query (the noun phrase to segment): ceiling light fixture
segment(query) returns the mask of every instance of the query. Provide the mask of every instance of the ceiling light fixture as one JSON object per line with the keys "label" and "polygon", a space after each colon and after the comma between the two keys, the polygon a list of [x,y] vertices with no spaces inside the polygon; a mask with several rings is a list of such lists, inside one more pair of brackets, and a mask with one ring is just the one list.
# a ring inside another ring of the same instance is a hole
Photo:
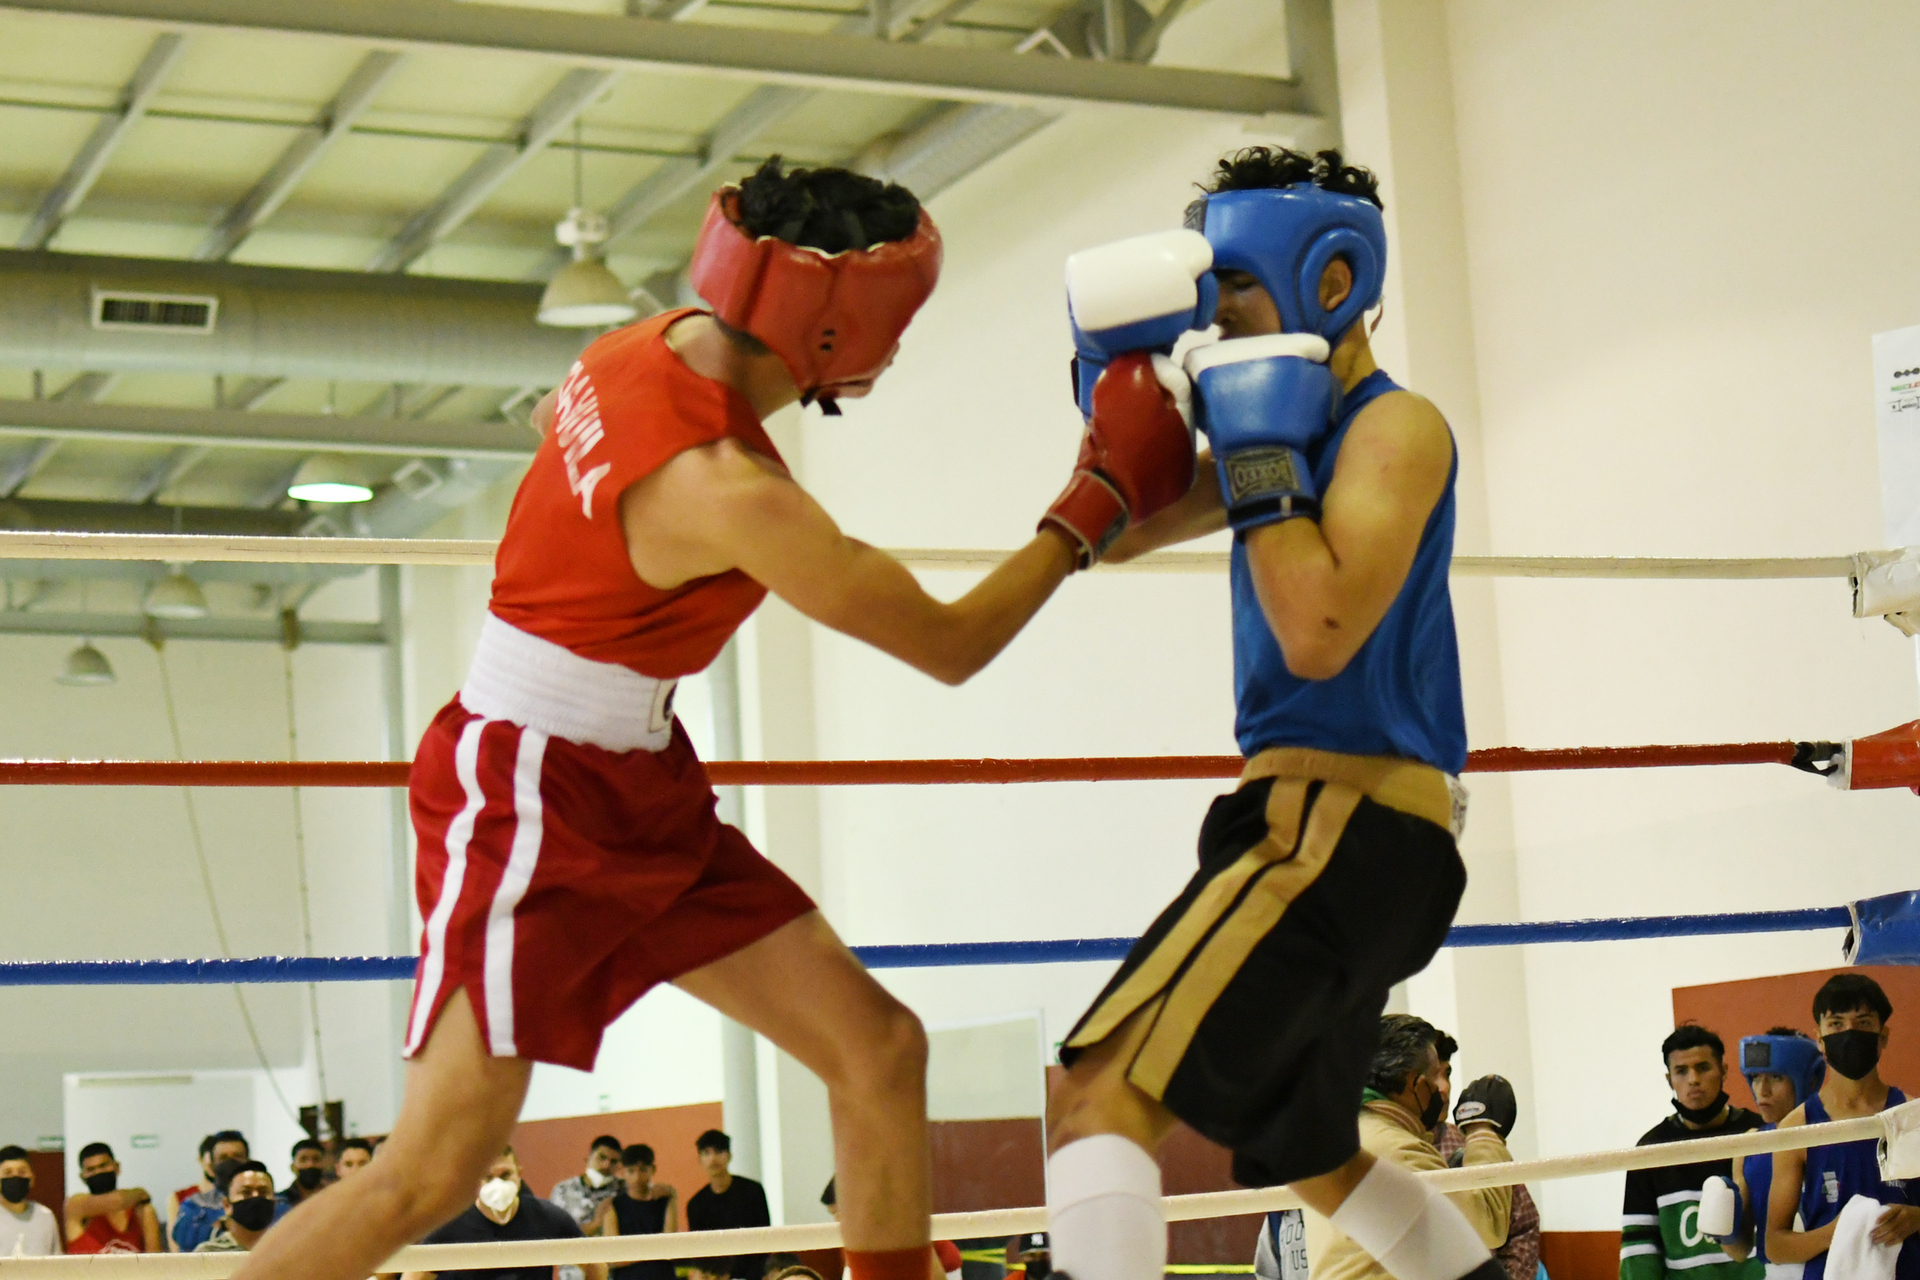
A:
{"label": "ceiling light fixture", "polygon": [[576,118],[574,156],[574,205],[554,230],[559,243],[571,249],[574,260],[555,275],[543,293],[535,318],[539,324],[557,327],[605,327],[628,323],[639,313],[627,289],[593,251],[610,237],[606,216],[588,211],[584,206],[580,123]]}
{"label": "ceiling light fixture", "polygon": [[86,639],[67,656],[60,673],[56,678],[57,683],[70,686],[98,686],[115,684],[116,677],[107,657]]}
{"label": "ceiling light fixture", "polygon": [[183,572],[181,566],[175,565],[171,574],[155,583],[148,593],[143,604],[143,611],[151,617],[174,620],[192,620],[206,617],[210,610],[205,595],[197,583]]}
{"label": "ceiling light fixture", "polygon": [[337,454],[316,454],[309,457],[301,464],[287,490],[288,496],[301,501],[335,504],[367,502],[373,497],[373,490],[359,479],[347,458]]}

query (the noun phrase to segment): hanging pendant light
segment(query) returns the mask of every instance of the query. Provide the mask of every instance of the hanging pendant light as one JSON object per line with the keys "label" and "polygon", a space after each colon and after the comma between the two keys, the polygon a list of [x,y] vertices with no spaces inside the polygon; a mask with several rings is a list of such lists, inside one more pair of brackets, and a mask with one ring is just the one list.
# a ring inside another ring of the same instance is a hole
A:
{"label": "hanging pendant light", "polygon": [[71,686],[98,686],[115,684],[116,676],[106,656],[92,644],[90,639],[86,639],[68,655],[56,680],[59,684]]}
{"label": "hanging pendant light", "polygon": [[539,324],[557,327],[607,327],[632,321],[639,313],[628,290],[593,251],[610,236],[606,216],[588,211],[584,206],[580,123],[576,118],[574,156],[574,205],[555,229],[558,242],[572,250],[573,261],[554,276],[543,293],[535,318]]}
{"label": "hanging pendant light", "polygon": [[301,464],[287,490],[288,496],[297,500],[333,504],[368,502],[373,496],[373,490],[358,477],[348,459],[339,454],[314,454]]}
{"label": "hanging pendant light", "polygon": [[143,603],[143,611],[151,617],[173,620],[191,620],[207,617],[210,611],[204,592],[195,581],[186,575],[181,565],[174,565],[170,574],[157,582],[149,590]]}

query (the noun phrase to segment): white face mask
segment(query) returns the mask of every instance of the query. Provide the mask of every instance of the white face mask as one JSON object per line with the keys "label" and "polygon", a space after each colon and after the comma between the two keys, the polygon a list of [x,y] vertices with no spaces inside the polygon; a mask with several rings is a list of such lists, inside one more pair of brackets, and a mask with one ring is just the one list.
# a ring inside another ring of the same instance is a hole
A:
{"label": "white face mask", "polygon": [[587,1168],[584,1174],[585,1179],[589,1186],[595,1189],[603,1188],[611,1179],[605,1174],[593,1168]]}
{"label": "white face mask", "polygon": [[497,1214],[504,1214],[516,1201],[519,1188],[515,1181],[499,1178],[491,1178],[479,1189],[478,1200],[487,1208]]}

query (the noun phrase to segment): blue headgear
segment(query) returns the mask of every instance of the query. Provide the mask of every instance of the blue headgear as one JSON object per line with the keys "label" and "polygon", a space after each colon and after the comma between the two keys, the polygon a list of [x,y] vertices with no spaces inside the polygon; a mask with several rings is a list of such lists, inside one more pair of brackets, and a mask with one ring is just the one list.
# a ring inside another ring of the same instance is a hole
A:
{"label": "blue headgear", "polygon": [[[1207,194],[1200,203],[1198,226],[1214,250],[1214,268],[1246,271],[1258,279],[1275,301],[1285,331],[1316,333],[1334,344],[1382,295],[1388,247],[1381,211],[1367,199],[1328,191],[1307,182],[1281,188],[1236,190]],[[1336,257],[1347,258],[1355,280],[1348,296],[1332,313],[1322,308],[1317,297],[1324,268]]]}
{"label": "blue headgear", "polygon": [[1771,1074],[1786,1076],[1793,1084],[1796,1103],[1802,1103],[1819,1088],[1824,1079],[1826,1063],[1816,1042],[1798,1036],[1756,1035],[1742,1038],[1739,1042],[1739,1068],[1750,1084],[1756,1075]]}

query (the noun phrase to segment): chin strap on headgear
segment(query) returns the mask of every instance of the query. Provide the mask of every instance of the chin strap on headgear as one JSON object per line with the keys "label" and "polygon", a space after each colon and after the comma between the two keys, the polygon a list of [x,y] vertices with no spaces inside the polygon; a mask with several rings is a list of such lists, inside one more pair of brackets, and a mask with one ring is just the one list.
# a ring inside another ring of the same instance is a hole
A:
{"label": "chin strap on headgear", "polygon": [[1781,1075],[1790,1080],[1794,1089],[1796,1104],[1802,1103],[1819,1088],[1824,1079],[1826,1064],[1818,1044],[1802,1037],[1778,1035],[1755,1035],[1742,1038],[1738,1043],[1740,1071],[1751,1087],[1754,1077],[1764,1074]]}
{"label": "chin strap on headgear", "polygon": [[[1245,271],[1257,278],[1274,300],[1285,331],[1319,334],[1333,344],[1381,299],[1387,259],[1386,235],[1381,210],[1364,198],[1331,192],[1307,182],[1281,188],[1234,190],[1208,194],[1193,207],[1190,225],[1204,234],[1214,250],[1214,268]],[[1319,304],[1319,285],[1326,266],[1337,257],[1347,260],[1354,282],[1346,298],[1330,312]]]}
{"label": "chin strap on headgear", "polygon": [[905,328],[936,285],[942,260],[942,242],[937,229],[923,207],[915,233],[909,238],[836,253],[795,245],[772,236],[751,237],[741,224],[738,186],[727,186],[714,194],[688,270],[690,283],[722,322],[757,339],[782,358],[806,402],[819,400],[824,412],[837,413],[835,395],[872,382],[891,363]]}

